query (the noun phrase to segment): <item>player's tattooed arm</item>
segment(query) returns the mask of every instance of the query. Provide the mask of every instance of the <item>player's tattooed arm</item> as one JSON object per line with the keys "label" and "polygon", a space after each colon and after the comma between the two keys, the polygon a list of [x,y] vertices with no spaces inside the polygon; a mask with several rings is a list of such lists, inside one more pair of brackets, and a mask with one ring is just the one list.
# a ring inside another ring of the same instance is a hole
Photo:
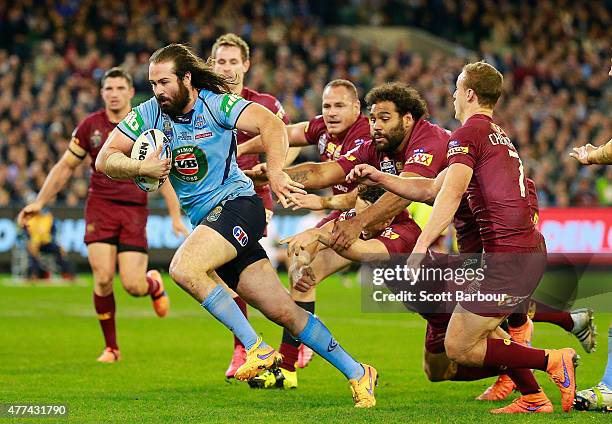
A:
{"label": "player's tattooed arm", "polygon": [[295,181],[303,184],[305,188],[318,189],[329,187],[333,185],[343,183],[345,175],[342,167],[337,162],[333,161],[331,162],[319,163],[309,162],[301,164],[285,169],[285,172]]}

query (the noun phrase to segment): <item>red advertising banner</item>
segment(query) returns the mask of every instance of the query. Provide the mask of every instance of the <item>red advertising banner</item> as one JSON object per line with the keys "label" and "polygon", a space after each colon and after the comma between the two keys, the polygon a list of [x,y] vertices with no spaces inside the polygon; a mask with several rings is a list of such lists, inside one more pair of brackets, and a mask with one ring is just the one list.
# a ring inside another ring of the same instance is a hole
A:
{"label": "red advertising banner", "polygon": [[538,225],[539,229],[545,237],[548,253],[592,255],[590,263],[612,264],[612,208],[547,208],[541,210]]}

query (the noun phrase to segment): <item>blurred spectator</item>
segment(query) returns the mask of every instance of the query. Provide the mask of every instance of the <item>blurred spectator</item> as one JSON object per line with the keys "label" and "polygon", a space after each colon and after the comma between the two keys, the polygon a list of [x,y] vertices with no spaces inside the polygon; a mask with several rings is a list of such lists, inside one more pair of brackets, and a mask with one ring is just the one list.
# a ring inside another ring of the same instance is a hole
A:
{"label": "blurred spectator", "polygon": [[[591,167],[588,174],[579,174],[576,166],[563,160],[572,146],[589,142],[598,146],[610,138],[612,123],[609,119],[612,89],[607,77],[611,20],[609,2],[502,0],[442,0],[434,2],[422,0],[242,0],[210,1],[190,0],[137,2],[95,1],[91,0],[47,2],[0,2],[0,204],[7,195],[17,208],[30,191],[38,191],[43,178],[65,150],[75,124],[100,106],[99,78],[110,66],[122,64],[132,73],[138,94],[135,103],[152,96],[148,82],[148,57],[151,52],[169,42],[188,42],[205,58],[216,36],[228,31],[237,32],[251,45],[254,67],[248,74],[247,85],[255,90],[273,93],[283,104],[294,123],[320,113],[320,97],[324,84],[335,77],[353,80],[363,97],[372,86],[394,79],[409,83],[425,95],[433,121],[451,130],[457,127],[451,98],[456,78],[465,62],[483,57],[502,71],[505,78],[505,93],[496,109],[496,120],[502,124],[520,151],[529,177],[535,178],[543,205],[611,204],[610,174],[602,167]],[[376,45],[367,45],[356,39],[340,39],[329,27],[336,24],[407,25],[421,28],[477,52],[468,58],[433,52],[425,58],[399,43],[394,51],[384,52]],[[58,196],[58,204],[82,205],[86,192],[82,186],[89,168],[81,166],[70,188]],[[595,193],[581,190],[588,185],[598,188]]]}

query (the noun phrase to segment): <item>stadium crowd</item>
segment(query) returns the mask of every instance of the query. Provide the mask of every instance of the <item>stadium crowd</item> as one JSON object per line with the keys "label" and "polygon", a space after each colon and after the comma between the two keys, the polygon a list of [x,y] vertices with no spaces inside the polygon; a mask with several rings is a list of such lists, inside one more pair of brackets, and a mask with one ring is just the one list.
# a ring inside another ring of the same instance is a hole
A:
{"label": "stadium crowd", "polygon": [[[606,143],[612,132],[610,113],[612,86],[608,80],[611,13],[603,2],[537,1],[478,1],[382,1],[363,0],[341,1],[236,0],[205,2],[194,0],[130,2],[114,1],[29,0],[0,3],[0,206],[22,206],[32,192],[38,192],[51,167],[65,151],[76,123],[101,106],[98,82],[104,71],[115,65],[123,65],[133,76],[138,95],[134,105],[151,95],[148,79],[148,57],[156,49],[169,42],[187,42],[206,58],[216,37],[230,30],[244,37],[252,47],[252,69],[247,75],[247,87],[272,93],[282,102],[292,122],[306,120],[320,112],[320,97],[325,83],[337,77],[354,81],[363,97],[372,86],[397,79],[415,86],[427,100],[432,121],[452,130],[460,125],[453,117],[452,95],[455,77],[468,60],[462,55],[471,50],[470,59],[484,58],[504,73],[506,91],[496,110],[496,120],[501,123],[519,149],[529,176],[536,181],[541,206],[587,206],[612,205],[612,169],[595,166],[581,168],[566,155],[574,145]],[[332,24],[414,25],[462,46],[454,56],[433,51],[427,58],[409,50],[401,43],[389,53],[355,39],[342,39],[333,32]],[[58,195],[58,204],[81,207],[87,194],[87,166],[77,169],[69,189]]]}

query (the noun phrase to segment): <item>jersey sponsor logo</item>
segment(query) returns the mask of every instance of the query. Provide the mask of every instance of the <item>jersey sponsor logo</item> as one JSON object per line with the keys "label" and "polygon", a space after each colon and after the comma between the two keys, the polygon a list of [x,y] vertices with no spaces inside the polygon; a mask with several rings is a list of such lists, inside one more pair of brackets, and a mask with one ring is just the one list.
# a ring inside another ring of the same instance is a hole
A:
{"label": "jersey sponsor logo", "polygon": [[458,140],[451,140],[448,144],[448,148],[451,148],[456,147],[460,145],[460,141]]}
{"label": "jersey sponsor logo", "polygon": [[167,117],[164,117],[162,125],[162,131],[169,141],[173,141],[173,132],[172,125],[170,121]]}
{"label": "jersey sponsor logo", "polygon": [[232,110],[241,98],[240,96],[233,94],[225,94],[221,102],[221,110],[228,118],[230,115]]}
{"label": "jersey sponsor logo", "polygon": [[234,237],[242,247],[246,246],[248,242],[248,236],[246,232],[239,226],[235,226],[232,231],[232,233]]}
{"label": "jersey sponsor logo", "polygon": [[182,141],[191,141],[192,139],[192,133],[188,132],[180,132],[178,136],[178,139]]}
{"label": "jersey sponsor logo", "polygon": [[387,238],[391,240],[395,240],[399,238],[400,236],[396,232],[395,233],[391,227],[387,227],[381,234],[381,237],[383,237]]}
{"label": "jersey sponsor logo", "polygon": [[456,146],[458,147],[453,147],[448,149],[447,154],[447,158],[456,154],[467,154],[469,151],[469,147],[467,146]]}
{"label": "jersey sponsor logo", "polygon": [[359,139],[354,140],[354,144],[356,148],[357,147],[361,145],[362,145],[365,140],[363,138],[359,138]]}
{"label": "jersey sponsor logo", "polygon": [[144,123],[143,119],[139,112],[137,108],[133,108],[124,119],[123,122],[128,130],[136,137],[140,136]]}
{"label": "jersey sponsor logo", "polygon": [[392,159],[385,158],[384,160],[380,162],[380,171],[396,175],[397,173],[395,165],[395,161],[391,160]]}
{"label": "jersey sponsor logo", "polygon": [[326,147],[328,143],[327,140],[328,137],[327,134],[324,134],[320,136],[318,142],[318,146],[319,154],[322,155],[323,155],[326,150]]}
{"label": "jersey sponsor logo", "polygon": [[217,221],[221,214],[223,208],[221,207],[223,206],[217,206],[207,215],[206,220],[209,222],[213,222]]}
{"label": "jersey sponsor logo", "polygon": [[208,169],[208,163],[205,153],[199,148],[195,146],[182,146],[172,150],[172,156],[174,159],[171,173],[174,177],[186,182],[196,182],[201,180],[206,176]]}
{"label": "jersey sponsor logo", "polygon": [[198,133],[195,135],[195,139],[199,139],[211,137],[213,134],[213,132],[209,132],[211,131],[208,132]]}
{"label": "jersey sponsor logo", "polygon": [[90,138],[90,143],[92,148],[97,148],[101,143],[102,136],[100,131],[96,129]]}
{"label": "jersey sponsor logo", "polygon": [[430,166],[431,163],[433,159],[433,155],[428,153],[425,153],[424,149],[415,149],[413,155],[408,159],[407,163],[414,163],[426,166]]}
{"label": "jersey sponsor logo", "polygon": [[349,188],[344,185],[339,184],[332,187],[334,188],[345,193],[347,193]]}
{"label": "jersey sponsor logo", "polygon": [[201,115],[197,115],[194,122],[194,128],[197,129],[202,129],[205,127],[206,123],[206,121],[203,115],[199,114]]}

